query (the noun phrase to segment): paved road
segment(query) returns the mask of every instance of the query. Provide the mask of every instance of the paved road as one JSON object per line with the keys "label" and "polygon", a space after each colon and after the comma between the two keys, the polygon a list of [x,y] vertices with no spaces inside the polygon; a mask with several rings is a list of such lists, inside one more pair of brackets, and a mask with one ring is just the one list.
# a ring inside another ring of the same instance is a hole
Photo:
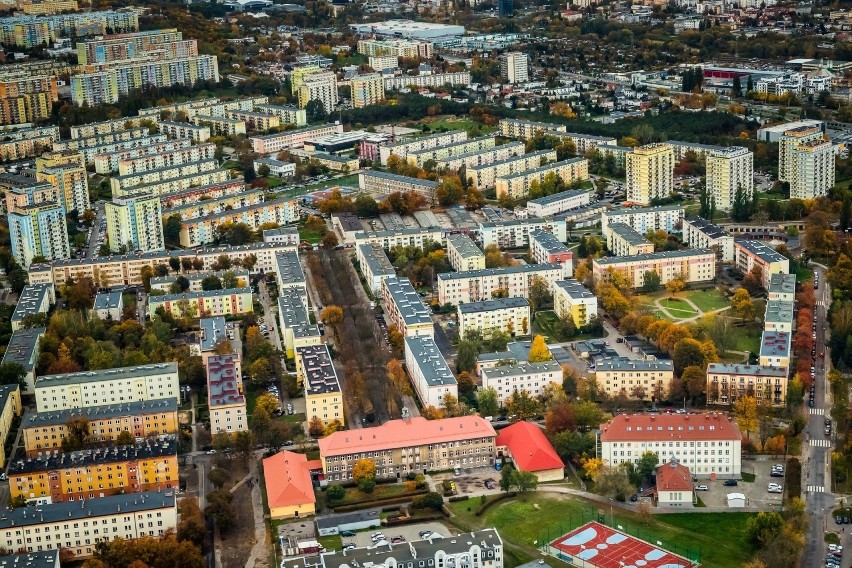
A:
{"label": "paved road", "polygon": [[[806,441],[803,452],[803,475],[802,486],[805,491],[806,510],[810,520],[806,543],[805,566],[812,568],[823,566],[826,550],[823,536],[826,529],[833,526],[832,515],[837,499],[831,492],[830,456],[834,440],[824,435],[824,419],[830,417],[831,403],[830,391],[826,375],[830,365],[829,357],[819,357],[826,349],[826,340],[829,333],[826,315],[831,299],[830,291],[826,281],[824,268],[817,267],[816,272],[819,276],[820,288],[815,291],[816,299],[815,313],[817,317],[816,334],[816,348],[817,356],[815,384],[816,388],[814,409],[805,408],[808,413],[808,424],[805,430]],[[847,561],[850,555],[847,551]]]}
{"label": "paved road", "polygon": [[105,211],[105,207],[101,204],[93,203],[92,207],[96,214],[95,220],[92,226],[92,232],[90,237],[86,254],[86,258],[89,259],[97,257],[99,248],[98,239],[101,234],[101,225],[104,219]]}
{"label": "paved road", "polygon": [[276,315],[278,308],[277,304],[270,299],[269,292],[264,279],[260,279],[258,286],[258,297],[264,312],[264,322],[269,333],[269,339],[278,351],[284,351],[279,333],[276,326]]}

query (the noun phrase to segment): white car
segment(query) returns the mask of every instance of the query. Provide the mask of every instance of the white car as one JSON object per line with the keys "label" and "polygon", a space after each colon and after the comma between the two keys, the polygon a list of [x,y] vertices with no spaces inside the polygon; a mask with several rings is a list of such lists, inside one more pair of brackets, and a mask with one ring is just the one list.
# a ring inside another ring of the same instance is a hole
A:
{"label": "white car", "polygon": [[699,485],[695,487],[696,492],[697,491],[707,491],[709,490],[708,486],[704,485]]}
{"label": "white car", "polygon": [[783,489],[781,485],[775,484],[769,484],[768,488],[768,492],[771,493],[782,493]]}

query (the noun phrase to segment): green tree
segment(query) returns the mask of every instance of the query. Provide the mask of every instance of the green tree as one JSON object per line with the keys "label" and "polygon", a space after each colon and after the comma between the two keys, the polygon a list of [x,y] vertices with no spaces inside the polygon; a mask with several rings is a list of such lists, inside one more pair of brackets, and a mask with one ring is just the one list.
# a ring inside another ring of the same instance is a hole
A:
{"label": "green tree", "polygon": [[643,480],[649,480],[656,470],[659,463],[659,458],[657,453],[650,451],[644,451],[640,457],[636,465],[636,470]]}
{"label": "green tree", "polygon": [[473,372],[476,368],[479,352],[479,346],[477,342],[470,340],[464,339],[459,342],[456,357],[456,367],[458,372]]}
{"label": "green tree", "polygon": [[135,438],[128,430],[124,430],[120,432],[116,439],[116,446],[126,446],[135,444]]}
{"label": "green tree", "polygon": [[773,511],[774,512],[761,512],[756,515],[749,518],[746,525],[746,534],[749,540],[755,544],[760,545],[765,545],[769,543],[780,533],[784,523],[784,520],[781,514]]}
{"label": "green tree", "polygon": [[219,290],[223,289],[222,286],[222,281],[215,275],[211,274],[203,279],[201,283],[202,290],[206,291]]}
{"label": "green tree", "polygon": [[332,109],[325,109],[323,101],[317,99],[313,99],[308,102],[305,108],[307,120],[310,122],[320,122],[326,120],[327,116],[327,111]]}
{"label": "green tree", "polygon": [[538,477],[531,472],[516,470],[518,469],[513,469],[510,475],[510,479],[512,486],[517,487],[518,492],[522,494],[528,491],[535,490],[538,484]]}
{"label": "green tree", "polygon": [[661,281],[660,275],[654,270],[644,272],[644,279],[642,289],[643,292],[648,294],[657,292],[660,289]]}
{"label": "green tree", "polygon": [[477,405],[481,416],[496,416],[499,410],[498,392],[492,387],[477,389],[476,396]]}
{"label": "green tree", "polygon": [[335,501],[339,501],[345,498],[346,492],[342,486],[338,484],[331,484],[326,490],[326,495],[329,500],[333,502]]}
{"label": "green tree", "polygon": [[169,216],[164,223],[163,231],[164,239],[167,244],[176,245],[180,245],[180,236],[182,221],[180,215],[175,214]]}
{"label": "green tree", "polygon": [[509,492],[512,487],[512,479],[514,468],[511,464],[505,464],[501,470],[500,485],[501,490],[505,492]]}
{"label": "green tree", "polygon": [[17,384],[23,389],[27,387],[25,379],[27,372],[23,366],[14,362],[7,362],[0,365],[0,384],[6,385]]}

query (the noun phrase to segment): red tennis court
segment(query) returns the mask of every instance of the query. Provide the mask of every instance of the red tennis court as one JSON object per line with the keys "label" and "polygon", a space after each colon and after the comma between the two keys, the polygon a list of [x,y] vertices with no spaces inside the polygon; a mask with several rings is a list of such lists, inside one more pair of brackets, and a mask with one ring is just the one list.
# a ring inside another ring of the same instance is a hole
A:
{"label": "red tennis court", "polygon": [[554,556],[581,568],[692,568],[693,563],[685,558],[596,522],[590,522],[551,542],[548,550]]}

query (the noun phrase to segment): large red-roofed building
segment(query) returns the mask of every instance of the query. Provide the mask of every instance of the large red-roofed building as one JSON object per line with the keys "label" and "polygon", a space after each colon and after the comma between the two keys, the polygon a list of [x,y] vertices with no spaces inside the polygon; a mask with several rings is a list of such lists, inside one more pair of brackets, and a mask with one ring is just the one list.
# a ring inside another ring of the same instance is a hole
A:
{"label": "large red-roofed building", "polygon": [[600,435],[601,457],[606,464],[615,465],[628,461],[635,464],[644,452],[649,451],[656,453],[661,464],[673,456],[696,476],[702,478],[741,478],[741,434],[737,425],[722,413],[708,413],[676,414],[620,414],[602,426]]}
{"label": "large red-roofed building", "polygon": [[694,563],[685,558],[596,522],[590,522],[551,542],[547,547],[548,553],[571,565],[580,568],[692,568]]}
{"label": "large red-roofed building", "polygon": [[315,514],[315,505],[316,499],[313,487],[312,472],[321,470],[321,462],[317,460],[308,460],[304,454],[287,451],[283,451],[263,460],[264,479],[271,519],[278,519],[309,516]]}
{"label": "large red-roofed building", "polygon": [[325,479],[329,481],[344,481],[352,479],[352,467],[360,459],[374,459],[377,477],[400,477],[410,472],[420,473],[457,467],[480,467],[494,464],[496,434],[490,422],[478,416],[464,416],[430,421],[420,416],[389,421],[378,427],[339,431],[323,438],[318,441]]}
{"label": "large red-roofed building", "polygon": [[547,438],[540,427],[530,422],[520,421],[500,430],[496,439],[497,453],[511,459],[517,469],[535,474],[540,482],[547,481],[556,481],[564,479],[564,464]]}

